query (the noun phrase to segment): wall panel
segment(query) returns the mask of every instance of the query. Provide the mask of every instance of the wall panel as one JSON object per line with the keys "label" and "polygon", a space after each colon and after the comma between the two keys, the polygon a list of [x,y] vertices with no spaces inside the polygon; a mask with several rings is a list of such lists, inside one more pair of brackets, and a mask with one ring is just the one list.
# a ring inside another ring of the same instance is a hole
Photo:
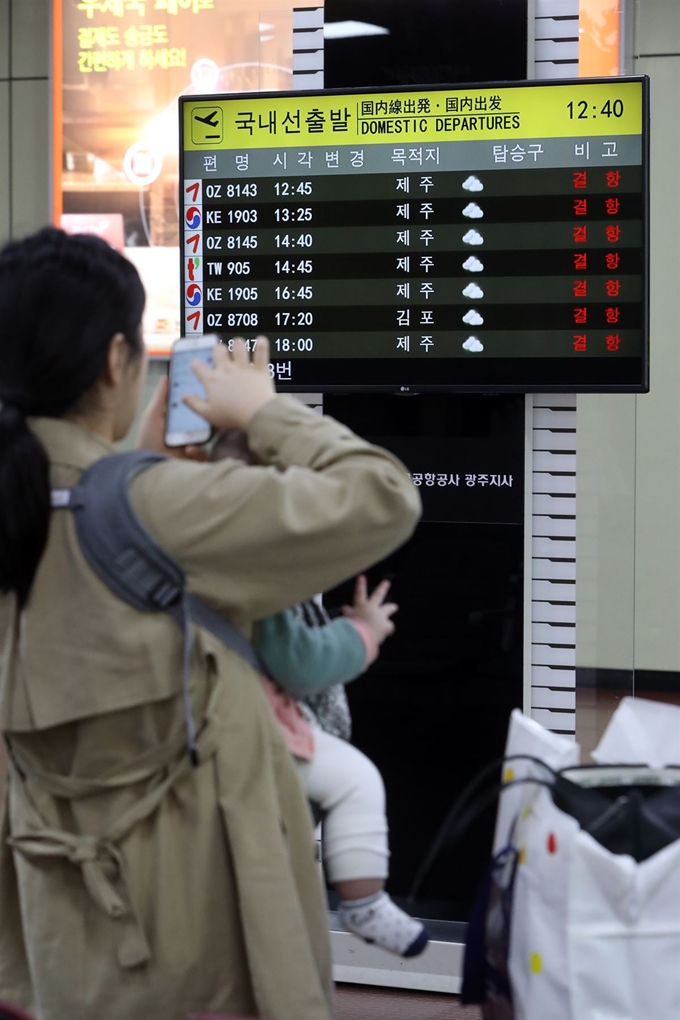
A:
{"label": "wall panel", "polygon": [[12,81],[10,152],[11,164],[11,228],[13,236],[21,236],[49,223],[50,165],[48,141],[49,137],[49,83],[47,79],[30,79]]}
{"label": "wall panel", "polygon": [[[678,168],[680,164],[680,123],[676,114],[680,89],[680,57],[636,59],[635,73],[648,73],[651,79],[651,393],[637,398],[636,617],[636,669],[680,671],[680,306],[678,302],[678,272],[680,265],[680,194],[678,190]],[[672,24],[668,14],[669,5],[661,0],[644,0],[642,26],[648,16]],[[680,5],[672,4],[679,13]]]}
{"label": "wall panel", "polygon": [[0,244],[9,237],[10,229],[10,177],[9,170],[10,166],[9,151],[9,102],[10,86],[7,81],[0,81]]}
{"label": "wall panel", "polygon": [[48,73],[49,60],[50,12],[50,0],[12,0],[11,23],[12,76],[16,78],[41,77]]}

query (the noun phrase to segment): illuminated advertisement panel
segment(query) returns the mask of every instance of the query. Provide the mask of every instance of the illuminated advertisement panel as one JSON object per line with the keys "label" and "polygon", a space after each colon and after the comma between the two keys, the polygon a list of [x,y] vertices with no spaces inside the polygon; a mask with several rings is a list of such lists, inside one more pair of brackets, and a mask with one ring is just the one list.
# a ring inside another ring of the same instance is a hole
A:
{"label": "illuminated advertisement panel", "polygon": [[69,231],[96,231],[120,249],[138,266],[148,292],[144,325],[145,339],[151,351],[164,352],[180,331],[180,298],[176,268],[178,261],[178,160],[177,99],[194,94],[282,90],[292,88],[293,9],[312,6],[299,0],[53,0],[54,133],[54,219]]}
{"label": "illuminated advertisement panel", "polygon": [[579,74],[584,77],[615,76],[621,72],[621,21],[627,0],[579,0]]}
{"label": "illuminated advertisement panel", "polygon": [[227,338],[241,332],[253,345],[259,332],[272,338],[272,370],[280,383],[312,390],[422,390],[645,391],[648,385],[648,226],[647,79],[611,79],[285,94],[187,97],[181,99],[183,334],[214,331]]}

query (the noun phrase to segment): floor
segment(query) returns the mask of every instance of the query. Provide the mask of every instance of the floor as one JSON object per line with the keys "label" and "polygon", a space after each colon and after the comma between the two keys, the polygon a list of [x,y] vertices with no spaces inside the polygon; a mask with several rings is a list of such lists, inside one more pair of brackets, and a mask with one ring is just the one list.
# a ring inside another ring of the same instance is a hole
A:
{"label": "floor", "polygon": [[481,1014],[477,1006],[463,1007],[456,996],[425,992],[416,992],[346,984],[337,986],[334,1020],[481,1020]]}

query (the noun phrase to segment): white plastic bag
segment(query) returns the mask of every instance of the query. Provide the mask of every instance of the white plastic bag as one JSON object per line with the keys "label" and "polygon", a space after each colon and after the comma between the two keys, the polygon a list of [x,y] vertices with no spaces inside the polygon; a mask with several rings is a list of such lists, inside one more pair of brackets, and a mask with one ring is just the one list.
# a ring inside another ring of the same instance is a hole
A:
{"label": "white plastic bag", "polygon": [[680,839],[639,864],[626,855],[612,855],[586,834],[578,833],[571,850],[567,925],[571,1017],[598,1020],[677,1020],[680,1016]]}
{"label": "white plastic bag", "polygon": [[[546,771],[530,759],[538,759],[557,771],[570,766],[578,765],[580,758],[580,747],[572,740],[549,731],[518,709],[514,709],[511,714],[505,750],[506,763],[503,774],[503,781],[507,784],[530,778],[546,779]],[[496,822],[493,852],[497,853],[506,844],[516,817],[524,804],[532,800],[536,792],[533,786],[519,784],[509,787],[500,798]],[[527,759],[515,758],[516,755],[526,755]]]}
{"label": "white plastic bag", "polygon": [[680,765],[680,707],[641,698],[625,697],[617,708],[592,756],[599,764],[644,763],[653,768],[658,768],[667,765]]}
{"label": "white plastic bag", "polygon": [[[496,849],[509,843],[519,852],[513,893],[508,964],[515,1020],[680,1020],[680,839],[638,863],[632,856],[612,853],[581,828],[578,821],[555,805],[549,787],[530,783],[508,789],[501,797],[496,833]],[[624,699],[596,751],[600,762],[674,764],[680,760],[680,708]],[[579,754],[578,746],[548,733],[532,721],[512,713],[507,752],[538,757],[557,770],[574,764]],[[529,774],[544,781],[548,773],[536,764],[509,763],[516,779]]]}

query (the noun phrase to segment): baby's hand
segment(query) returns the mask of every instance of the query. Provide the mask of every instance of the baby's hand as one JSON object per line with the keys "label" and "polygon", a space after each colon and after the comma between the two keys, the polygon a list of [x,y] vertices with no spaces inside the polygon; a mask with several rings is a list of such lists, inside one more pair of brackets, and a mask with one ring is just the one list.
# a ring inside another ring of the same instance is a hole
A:
{"label": "baby's hand", "polygon": [[367,582],[365,575],[360,575],[356,581],[353,606],[343,606],[343,615],[349,618],[364,621],[371,629],[379,646],[388,636],[394,633],[395,627],[391,618],[398,609],[397,604],[384,602],[390,587],[390,581],[382,581],[368,597]]}

